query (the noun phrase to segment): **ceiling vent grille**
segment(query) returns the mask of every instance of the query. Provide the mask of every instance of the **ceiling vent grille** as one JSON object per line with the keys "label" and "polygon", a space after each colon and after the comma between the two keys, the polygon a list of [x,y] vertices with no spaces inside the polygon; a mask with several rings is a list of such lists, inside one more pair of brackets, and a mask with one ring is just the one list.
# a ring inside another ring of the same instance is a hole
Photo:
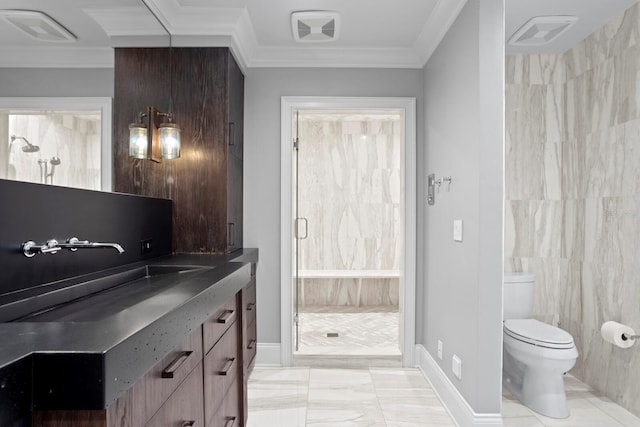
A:
{"label": "ceiling vent grille", "polygon": [[39,11],[17,10],[0,10],[0,15],[4,20],[31,37],[40,41],[55,42],[72,42],[76,40],[75,36],[60,24],[47,15]]}
{"label": "ceiling vent grille", "polygon": [[513,46],[538,46],[550,43],[568,30],[573,25],[578,21],[578,17],[574,16],[539,16],[531,19],[518,29],[509,40],[508,43]]}
{"label": "ceiling vent grille", "polygon": [[340,25],[340,16],[337,12],[319,11],[302,11],[292,13],[291,18],[292,28],[294,39],[298,42],[324,42],[333,41],[337,39],[339,35]]}

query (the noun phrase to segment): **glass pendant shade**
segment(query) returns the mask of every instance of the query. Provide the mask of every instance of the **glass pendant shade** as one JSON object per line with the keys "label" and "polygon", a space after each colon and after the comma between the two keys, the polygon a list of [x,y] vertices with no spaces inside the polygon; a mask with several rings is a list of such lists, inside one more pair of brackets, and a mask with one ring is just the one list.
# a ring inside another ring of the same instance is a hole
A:
{"label": "glass pendant shade", "polygon": [[166,159],[180,158],[180,129],[175,123],[164,123],[159,126],[159,134],[160,144],[161,158]]}
{"label": "glass pendant shade", "polygon": [[148,134],[147,127],[140,123],[133,123],[129,125],[129,153],[130,157],[141,159],[146,159],[149,157],[148,148]]}

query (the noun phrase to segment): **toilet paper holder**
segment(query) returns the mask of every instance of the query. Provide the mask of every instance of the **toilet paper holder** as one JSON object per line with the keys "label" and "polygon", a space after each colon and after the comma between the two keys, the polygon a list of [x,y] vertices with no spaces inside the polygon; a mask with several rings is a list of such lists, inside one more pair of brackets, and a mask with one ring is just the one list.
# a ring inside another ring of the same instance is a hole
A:
{"label": "toilet paper holder", "polygon": [[634,340],[640,338],[640,335],[636,334],[637,335],[629,335],[625,333],[622,334],[622,339],[625,341],[630,340]]}

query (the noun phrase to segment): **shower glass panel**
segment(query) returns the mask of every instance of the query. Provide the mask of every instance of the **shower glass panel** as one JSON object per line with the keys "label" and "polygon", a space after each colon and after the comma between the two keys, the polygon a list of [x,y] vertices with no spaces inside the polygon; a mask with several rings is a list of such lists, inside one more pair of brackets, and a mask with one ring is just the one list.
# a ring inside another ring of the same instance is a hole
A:
{"label": "shower glass panel", "polygon": [[297,142],[294,152],[294,293],[294,362],[308,356],[331,355],[385,357],[396,358],[400,362],[400,315],[399,301],[404,242],[404,110],[373,109],[369,110],[300,110],[295,113],[293,134]]}

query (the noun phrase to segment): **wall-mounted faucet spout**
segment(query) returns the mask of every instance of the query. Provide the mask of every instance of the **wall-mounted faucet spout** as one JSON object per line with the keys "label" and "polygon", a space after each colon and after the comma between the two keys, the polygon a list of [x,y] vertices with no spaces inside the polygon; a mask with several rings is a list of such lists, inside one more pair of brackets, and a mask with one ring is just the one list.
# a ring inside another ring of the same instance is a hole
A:
{"label": "wall-mounted faucet spout", "polygon": [[67,249],[74,252],[79,249],[92,248],[112,248],[117,250],[120,255],[125,252],[121,245],[117,243],[109,243],[91,242],[86,240],[82,241],[75,237],[73,237],[64,242],[58,242],[57,240],[53,239],[48,240],[45,244],[39,245],[32,241],[28,241],[22,244],[22,248],[23,254],[27,257],[32,257],[39,253],[45,254],[49,253],[54,254],[63,249]]}
{"label": "wall-mounted faucet spout", "polygon": [[66,243],[58,243],[58,246],[64,249],[68,249],[72,251],[83,248],[113,248],[117,250],[119,254],[124,253],[122,246],[117,243],[109,243],[91,242],[86,240],[82,241],[75,237],[71,237]]}

